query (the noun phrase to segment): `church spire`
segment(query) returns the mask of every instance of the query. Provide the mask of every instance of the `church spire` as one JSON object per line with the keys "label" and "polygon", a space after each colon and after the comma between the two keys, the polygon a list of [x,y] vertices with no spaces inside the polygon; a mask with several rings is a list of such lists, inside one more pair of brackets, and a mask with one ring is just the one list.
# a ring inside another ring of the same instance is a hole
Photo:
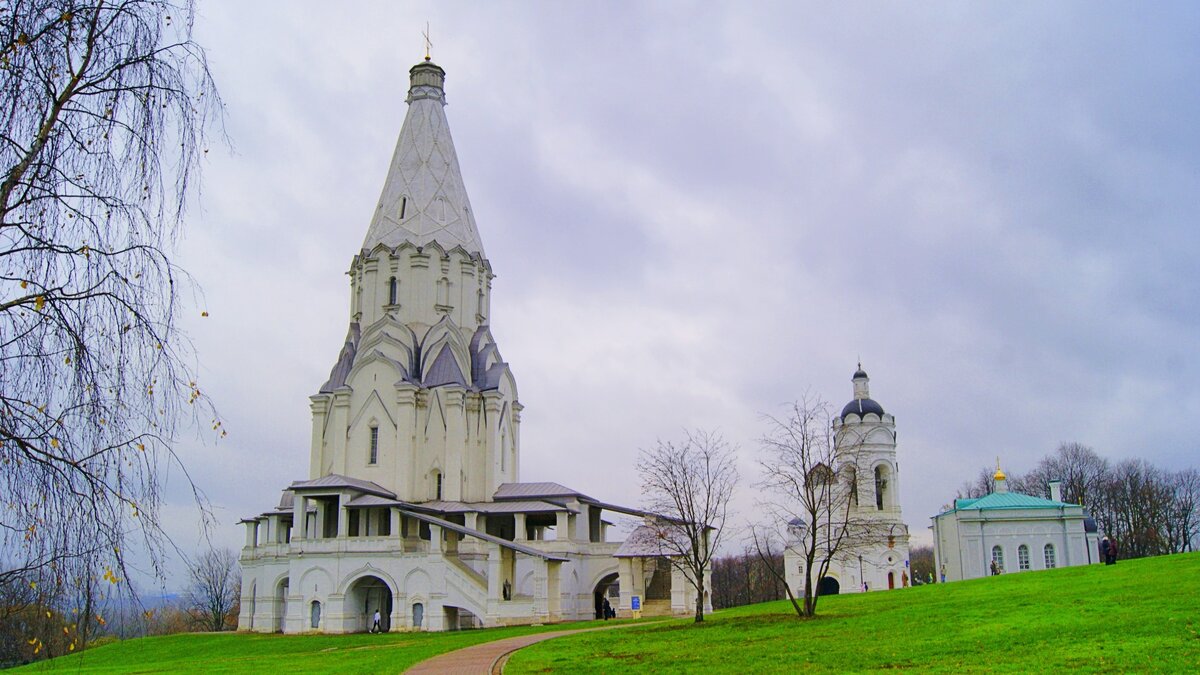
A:
{"label": "church spire", "polygon": [[446,102],[444,89],[445,71],[428,59],[410,68],[410,87],[407,98],[408,108],[384,186],[362,248],[368,250],[380,244],[393,248],[407,241],[420,247],[435,241],[447,250],[461,245],[468,253],[485,256],[470,206],[444,110]]}

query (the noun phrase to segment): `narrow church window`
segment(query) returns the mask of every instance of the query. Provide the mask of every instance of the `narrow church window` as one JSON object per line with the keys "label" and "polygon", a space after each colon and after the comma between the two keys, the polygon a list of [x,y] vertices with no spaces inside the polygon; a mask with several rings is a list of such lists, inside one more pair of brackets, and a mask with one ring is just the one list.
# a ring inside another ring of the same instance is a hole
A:
{"label": "narrow church window", "polygon": [[447,277],[442,277],[437,283],[437,304],[445,306],[449,305],[449,287],[450,283]]}
{"label": "narrow church window", "polygon": [[854,506],[858,506],[859,502],[859,498],[856,468],[850,466],[848,473],[848,477],[851,501]]}
{"label": "narrow church window", "polygon": [[368,464],[377,464],[378,456],[378,428],[374,426],[370,428],[370,443]]}
{"label": "narrow church window", "polygon": [[401,206],[400,210],[399,217],[402,221],[405,217],[406,213],[407,198],[406,196],[402,198]]}
{"label": "narrow church window", "polygon": [[1003,551],[1000,545],[995,545],[992,549],[992,561],[999,572],[1005,572]]}
{"label": "narrow church window", "polygon": [[388,300],[388,305],[397,305],[398,285],[398,280],[394,276],[389,279]]}
{"label": "narrow church window", "polygon": [[887,483],[882,466],[875,467],[875,481],[876,505],[878,510],[883,510],[884,506],[884,493]]}
{"label": "narrow church window", "polygon": [[435,473],[436,488],[435,495],[435,499],[440,500],[442,499],[443,491],[443,477],[441,472]]}
{"label": "narrow church window", "polygon": [[1046,569],[1052,569],[1056,567],[1056,562],[1055,549],[1053,545],[1048,543],[1044,548],[1044,560]]}
{"label": "narrow church window", "polygon": [[1030,558],[1028,546],[1024,544],[1021,544],[1018,549],[1018,561],[1020,570],[1030,570]]}

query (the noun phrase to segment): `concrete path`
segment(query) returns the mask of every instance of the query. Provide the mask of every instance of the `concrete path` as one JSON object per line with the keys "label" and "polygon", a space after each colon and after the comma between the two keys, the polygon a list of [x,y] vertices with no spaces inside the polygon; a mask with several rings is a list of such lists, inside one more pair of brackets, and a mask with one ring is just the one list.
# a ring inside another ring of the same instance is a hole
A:
{"label": "concrete path", "polygon": [[418,663],[405,671],[405,675],[431,675],[435,674],[456,675],[485,675],[501,673],[509,655],[519,649],[543,641],[566,635],[647,625],[659,622],[646,622],[582,629],[553,631],[497,640],[472,646],[443,654]]}

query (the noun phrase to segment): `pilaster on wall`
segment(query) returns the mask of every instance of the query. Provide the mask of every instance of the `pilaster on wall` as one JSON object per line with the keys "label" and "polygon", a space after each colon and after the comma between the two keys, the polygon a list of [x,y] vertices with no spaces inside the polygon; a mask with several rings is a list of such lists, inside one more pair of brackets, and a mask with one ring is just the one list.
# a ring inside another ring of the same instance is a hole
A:
{"label": "pilaster on wall", "polygon": [[445,403],[446,441],[445,469],[443,479],[443,499],[450,501],[462,501],[467,500],[464,495],[463,476],[467,467],[463,463],[466,436],[464,407],[465,389],[457,386],[442,387]]}
{"label": "pilaster on wall", "polygon": [[487,471],[485,486],[485,491],[493,493],[500,483],[505,482],[502,477],[502,462],[500,454],[502,450],[500,439],[500,417],[504,402],[504,396],[500,391],[493,390],[482,393],[482,412],[480,425]]}
{"label": "pilaster on wall", "polygon": [[521,412],[525,406],[514,400],[511,407],[512,413],[512,446],[514,449],[512,466],[509,480],[512,482],[519,482],[520,442],[520,434]]}
{"label": "pilaster on wall", "polygon": [[397,426],[393,484],[399,497],[405,500],[417,500],[418,476],[415,440],[418,426],[417,397],[418,386],[410,383],[398,382],[395,386],[395,400],[397,407],[395,418]]}
{"label": "pilaster on wall", "polygon": [[533,560],[534,565],[533,584],[534,595],[532,613],[535,621],[546,621],[550,619],[548,576],[548,560],[538,557]]}
{"label": "pilaster on wall", "polygon": [[333,392],[332,414],[328,424],[326,436],[329,455],[325,458],[327,462],[331,461],[333,473],[347,474],[347,437],[349,430],[350,399],[352,391],[349,387],[342,387]]}
{"label": "pilaster on wall", "polygon": [[310,468],[309,479],[315,479],[321,477],[321,473],[324,462],[324,436],[326,425],[326,419],[330,404],[330,396],[322,394],[310,396],[310,408],[312,415],[312,429],[310,451]]}

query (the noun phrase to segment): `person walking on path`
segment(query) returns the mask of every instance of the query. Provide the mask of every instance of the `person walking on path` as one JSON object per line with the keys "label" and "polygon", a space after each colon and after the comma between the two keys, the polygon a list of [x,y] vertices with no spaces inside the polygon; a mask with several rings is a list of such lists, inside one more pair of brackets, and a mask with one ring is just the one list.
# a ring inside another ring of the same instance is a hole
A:
{"label": "person walking on path", "polygon": [[376,609],[374,613],[373,620],[373,624],[369,632],[374,633],[378,632],[382,632],[381,623],[381,615],[379,609]]}

